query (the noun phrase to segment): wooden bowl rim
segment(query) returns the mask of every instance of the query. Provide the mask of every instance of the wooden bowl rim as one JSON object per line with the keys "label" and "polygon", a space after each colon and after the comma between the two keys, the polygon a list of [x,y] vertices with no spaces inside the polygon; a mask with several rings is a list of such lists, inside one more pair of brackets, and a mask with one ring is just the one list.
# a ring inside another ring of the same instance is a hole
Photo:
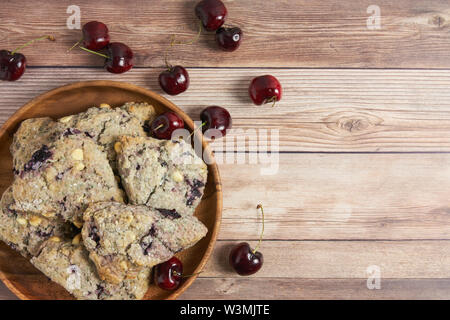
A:
{"label": "wooden bowl rim", "polygon": [[[181,116],[191,131],[194,130],[194,122],[189,116],[172,102],[158,94],[150,90],[126,82],[107,80],[93,80],[77,82],[58,87],[41,94],[31,100],[21,107],[4,123],[0,129],[0,137],[8,133],[8,128],[19,118],[20,118],[36,105],[54,95],[75,89],[86,87],[110,87],[132,91],[149,97],[165,107],[175,112]],[[190,277],[175,291],[166,298],[168,300],[173,300],[179,297],[193,282],[198,277],[198,273],[204,268],[210,257],[218,236],[222,216],[223,202],[222,185],[218,167],[214,160],[208,165],[208,169],[212,174],[214,183],[216,188],[217,197],[215,217],[216,217],[213,229],[208,231],[211,232],[211,239],[203,256],[194,271],[194,276]],[[23,293],[12,283],[4,272],[0,269],[0,279],[10,291],[22,300],[32,300],[33,298]],[[202,144],[203,150],[208,150],[207,156],[213,160],[214,156],[207,142],[200,133],[202,140]]]}

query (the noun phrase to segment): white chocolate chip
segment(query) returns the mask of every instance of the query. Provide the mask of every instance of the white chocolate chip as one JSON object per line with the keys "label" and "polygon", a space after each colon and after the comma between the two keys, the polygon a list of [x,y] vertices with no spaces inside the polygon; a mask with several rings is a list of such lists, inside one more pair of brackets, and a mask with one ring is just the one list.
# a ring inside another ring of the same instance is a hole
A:
{"label": "white chocolate chip", "polygon": [[76,164],[74,168],[78,171],[82,171],[85,167],[86,166],[82,163],[84,162],[80,162]]}
{"label": "white chocolate chip", "polygon": [[70,116],[66,116],[61,118],[62,119],[59,119],[60,122],[65,123],[69,122],[72,118],[73,117],[71,114]]}
{"label": "white chocolate chip", "polygon": [[28,222],[25,218],[19,217],[15,220],[21,225],[27,225]]}
{"label": "white chocolate chip", "polygon": [[80,244],[81,240],[81,235],[80,233],[78,234],[72,239],[72,243],[73,245],[77,245]]}
{"label": "white chocolate chip", "polygon": [[52,236],[54,237],[49,238],[49,241],[54,242],[59,242],[62,240],[58,237],[56,236]]}
{"label": "white chocolate chip", "polygon": [[82,228],[83,224],[83,222],[76,220],[74,222],[73,220],[73,224],[79,229]]}
{"label": "white chocolate chip", "polygon": [[122,269],[122,270],[126,271],[128,269],[128,265],[127,265],[126,261],[122,261],[121,263],[120,261],[120,265]]}
{"label": "white chocolate chip", "polygon": [[41,218],[37,216],[32,216],[34,217],[31,217],[29,221],[30,225],[35,226],[35,227],[39,225],[42,221],[42,219]]}
{"label": "white chocolate chip", "polygon": [[41,214],[44,216],[50,218],[55,216],[56,214],[56,212],[52,211],[48,211],[50,212],[45,212]]}
{"label": "white chocolate chip", "polygon": [[102,104],[101,103],[99,107],[102,108],[111,108],[111,106],[109,104],[103,103]]}
{"label": "white chocolate chip", "polygon": [[180,171],[175,171],[172,175],[173,180],[177,182],[182,182],[184,178]]}
{"label": "white chocolate chip", "polygon": [[72,153],[71,155],[74,160],[82,161],[84,158],[83,150],[81,149],[75,149]]}
{"label": "white chocolate chip", "polygon": [[122,150],[122,146],[121,142],[116,142],[114,145],[114,150],[118,153],[120,153]]}

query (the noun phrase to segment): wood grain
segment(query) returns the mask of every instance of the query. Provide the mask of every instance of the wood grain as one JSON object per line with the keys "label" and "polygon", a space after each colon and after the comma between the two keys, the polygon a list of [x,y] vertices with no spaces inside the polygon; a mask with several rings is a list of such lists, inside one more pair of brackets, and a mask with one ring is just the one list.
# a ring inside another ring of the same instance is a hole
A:
{"label": "wood grain", "polygon": [[[441,152],[450,152],[450,70],[350,70],[258,69],[224,69],[194,68],[189,70],[191,77],[191,86],[187,92],[175,97],[164,95],[176,104],[195,120],[199,120],[200,110],[209,105],[221,105],[231,111],[234,129],[251,130],[262,129],[279,130],[279,150],[284,151],[333,152],[353,151],[376,152],[410,152],[414,151]],[[0,87],[0,123],[4,122],[12,113],[29,100],[46,91],[75,81],[105,79],[125,81],[148,88],[162,94],[157,81],[160,69],[136,69],[120,76],[112,75],[101,69],[81,68],[34,68],[29,70],[18,83],[3,83]],[[270,73],[279,78],[284,88],[284,97],[276,107],[267,106],[257,107],[252,104],[248,96],[247,88],[253,76]],[[267,139],[260,136],[248,140],[257,145],[243,150],[256,150],[258,146],[267,146]],[[230,133],[226,140],[232,142],[239,134]]]}
{"label": "wood grain", "polygon": [[[259,250],[264,254],[264,265],[258,273],[249,278],[287,278],[310,279],[368,279],[367,268],[371,266],[379,267],[381,278],[424,279],[450,279],[450,270],[448,266],[450,262],[450,241],[441,240],[433,241],[329,241],[264,241]],[[230,249],[237,241],[218,241],[210,260],[207,264],[202,277],[226,278],[243,278],[232,271],[228,263],[228,256]],[[284,262],[289,258],[289,263]]]}
{"label": "wood grain", "polygon": [[450,279],[381,279],[381,289],[367,289],[367,279],[309,279],[287,278],[253,278],[249,279],[243,278],[199,278],[194,283],[179,299],[197,299],[202,300],[225,299],[235,299],[244,300],[248,299],[261,300],[277,299],[281,300],[318,299],[336,299],[340,300],[357,299],[368,299],[372,300],[383,299],[440,299],[447,300],[449,295]]}
{"label": "wood grain", "polygon": [[290,240],[303,239],[449,239],[450,231],[450,213],[448,195],[450,188],[450,154],[280,154],[278,174],[272,175],[261,175],[261,170],[267,165],[233,164],[220,165],[220,170],[223,177],[224,203],[224,211],[219,239],[258,239],[261,228],[261,215],[256,209],[256,203],[262,203],[265,208],[265,238]]}
{"label": "wood grain", "polygon": [[[244,39],[241,48],[233,54],[219,52],[214,42],[213,34],[203,34],[197,44],[178,46],[169,54],[173,62],[189,66],[294,67],[450,68],[450,47],[449,36],[450,6],[446,0],[381,0],[374,2],[370,0],[345,1],[333,0],[294,0],[264,1],[245,0],[237,1],[227,0],[226,4],[229,12],[227,24],[240,26],[244,32]],[[11,50],[32,38],[45,34],[52,33],[58,38],[56,43],[39,44],[22,51],[28,56],[30,65],[71,66],[102,66],[102,59],[77,50],[68,55],[65,51],[81,38],[78,30],[67,30],[66,21],[69,16],[66,12],[68,6],[75,4],[81,8],[82,23],[94,20],[102,21],[109,26],[113,40],[127,43],[136,53],[137,66],[162,66],[164,52],[169,46],[171,34],[176,34],[179,40],[187,41],[195,37],[197,24],[193,9],[197,0],[174,0],[161,2],[156,0],[138,0],[130,1],[112,0],[103,5],[97,1],[79,0],[75,3],[67,0],[51,0],[38,4],[24,0],[3,0],[3,7],[8,9],[0,11],[0,42]],[[367,8],[375,3],[381,9],[381,30],[371,30],[367,29],[367,20],[373,13],[367,13]]]}

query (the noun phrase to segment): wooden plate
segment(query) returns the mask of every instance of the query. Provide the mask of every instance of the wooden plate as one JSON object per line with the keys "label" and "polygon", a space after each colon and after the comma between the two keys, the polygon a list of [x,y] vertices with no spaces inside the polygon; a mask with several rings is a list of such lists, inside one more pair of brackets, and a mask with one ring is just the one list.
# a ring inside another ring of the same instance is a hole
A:
{"label": "wooden plate", "polygon": [[[0,129],[0,190],[1,194],[10,185],[13,179],[12,168],[12,159],[9,150],[13,135],[22,121],[29,118],[49,116],[54,118],[81,112],[92,106],[97,106],[101,103],[107,103],[114,107],[130,101],[152,103],[159,113],[170,110],[181,116],[190,130],[194,128],[193,121],[180,109],[168,100],[153,92],[130,84],[112,81],[88,81],[71,84],[52,90],[32,100],[16,112]],[[22,299],[73,299],[71,295],[60,286],[50,280],[35,268],[24,258],[1,241],[0,246],[0,278],[10,290]],[[201,271],[210,256],[216,240],[221,220],[222,204],[222,196],[220,176],[216,164],[208,165],[209,173],[204,195],[195,215],[207,226],[209,231],[206,237],[193,247],[176,255],[182,260],[185,272],[191,274]],[[185,280],[178,290],[170,292],[159,289],[152,281],[150,288],[144,299],[175,299],[191,285],[196,277],[194,276]],[[213,159],[211,152],[205,152],[208,161]],[[208,150],[207,143],[203,140],[203,149]]]}

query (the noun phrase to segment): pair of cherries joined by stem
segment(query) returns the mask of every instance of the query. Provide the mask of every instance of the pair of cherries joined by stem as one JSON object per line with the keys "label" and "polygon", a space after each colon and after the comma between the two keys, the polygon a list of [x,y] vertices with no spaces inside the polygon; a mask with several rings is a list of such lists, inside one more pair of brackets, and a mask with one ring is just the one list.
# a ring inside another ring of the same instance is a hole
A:
{"label": "pair of cherries joined by stem", "polygon": [[[133,52],[126,44],[119,42],[110,42],[109,30],[104,23],[96,21],[92,21],[83,25],[82,32],[83,38],[75,44],[69,51],[81,43],[83,44],[80,49],[100,56],[105,58],[104,68],[108,71],[117,74],[123,73],[130,70],[134,65],[134,56]],[[98,52],[102,50],[105,52]]]}
{"label": "pair of cherries joined by stem", "polygon": [[[259,271],[263,264],[263,255],[258,249],[262,241],[264,230],[264,213],[262,205],[258,204],[257,209],[261,209],[263,226],[259,241],[255,249],[251,249],[250,245],[246,242],[240,243],[238,245],[234,246],[229,255],[229,261],[230,265],[235,271],[237,273],[242,276],[249,276]],[[183,264],[178,258],[172,257],[171,259],[155,267],[155,282],[162,289],[171,291],[177,289],[180,285],[183,278],[187,278],[199,274],[199,273],[188,275],[183,275]]]}
{"label": "pair of cherries joined by stem", "polygon": [[216,33],[215,38],[216,42],[221,49],[225,51],[234,51],[239,47],[242,40],[242,30],[237,27],[223,27],[228,13],[227,8],[221,0],[202,0],[195,6],[195,13],[197,17],[201,22],[204,29],[208,31],[215,31]]}
{"label": "pair of cherries joined by stem", "polygon": [[[144,128],[147,133],[152,136],[159,139],[170,140],[175,130],[184,128],[184,122],[181,117],[172,111],[168,111],[155,118],[150,124],[146,124]],[[205,132],[210,129],[218,130],[221,133],[222,137],[226,135],[227,130],[232,127],[232,120],[229,112],[224,108],[217,106],[211,106],[206,108],[201,112],[200,117],[202,121],[200,128]]]}
{"label": "pair of cherries joined by stem", "polygon": [[[242,29],[235,27],[228,28],[222,27],[227,16],[227,9],[221,0],[202,0],[195,6],[195,13],[201,24],[197,39],[186,43],[178,42],[178,44],[191,44],[195,42],[201,34],[202,28],[208,31],[216,31],[215,39],[219,47],[226,51],[235,51],[240,45],[242,38]],[[159,76],[159,83],[162,89],[169,95],[177,95],[184,92],[188,89],[190,81],[188,71],[182,66],[178,65],[173,67],[166,60],[167,70],[163,71]],[[177,42],[172,40],[171,47]]]}
{"label": "pair of cherries joined by stem", "polygon": [[50,35],[46,35],[32,40],[19,47],[12,51],[4,50],[0,50],[0,79],[7,81],[15,81],[19,79],[24,73],[26,69],[27,61],[25,55],[19,52],[21,50],[27,46],[37,41],[45,39],[55,41],[54,37]]}

